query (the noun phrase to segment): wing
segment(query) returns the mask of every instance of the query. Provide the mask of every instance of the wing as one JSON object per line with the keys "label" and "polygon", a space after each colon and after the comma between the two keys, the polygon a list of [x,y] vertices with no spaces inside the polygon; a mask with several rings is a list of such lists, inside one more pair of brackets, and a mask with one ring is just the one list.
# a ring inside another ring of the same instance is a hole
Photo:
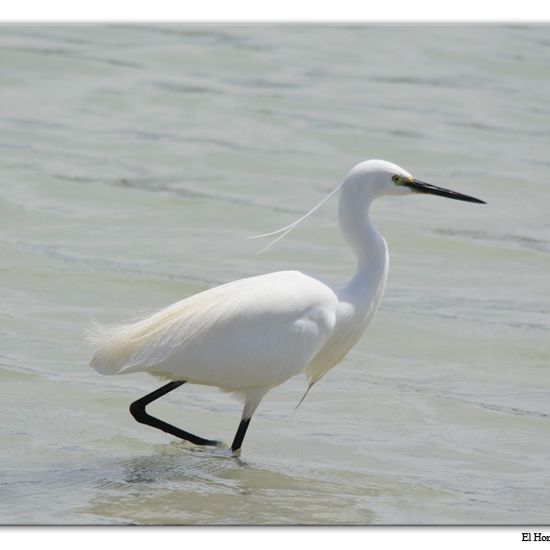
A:
{"label": "wing", "polygon": [[302,371],[328,339],[334,327],[337,298],[331,288],[317,279],[296,271],[285,271],[239,280],[195,295],[174,304],[136,323],[117,327],[96,327],[94,339],[100,346],[91,363],[92,367],[102,374],[118,374],[143,371],[174,379],[184,379],[192,382],[217,386],[228,389],[251,387],[274,386]]}

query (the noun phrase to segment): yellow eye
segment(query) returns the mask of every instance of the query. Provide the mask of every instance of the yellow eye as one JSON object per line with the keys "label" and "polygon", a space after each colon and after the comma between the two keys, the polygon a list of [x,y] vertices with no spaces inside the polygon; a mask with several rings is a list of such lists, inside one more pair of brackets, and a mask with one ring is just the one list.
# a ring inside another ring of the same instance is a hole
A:
{"label": "yellow eye", "polygon": [[399,184],[401,179],[400,176],[396,175],[395,174],[392,178],[392,180],[395,184]]}

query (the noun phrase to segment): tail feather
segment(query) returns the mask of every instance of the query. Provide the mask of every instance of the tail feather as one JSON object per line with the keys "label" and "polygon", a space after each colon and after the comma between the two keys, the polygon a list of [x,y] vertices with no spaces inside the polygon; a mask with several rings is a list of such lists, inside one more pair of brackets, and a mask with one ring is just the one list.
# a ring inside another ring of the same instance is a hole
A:
{"label": "tail feather", "polygon": [[127,332],[128,325],[119,325],[111,326],[98,323],[95,319],[91,319],[91,326],[86,331],[86,340],[98,349],[90,362],[90,366],[100,373],[106,375],[113,375],[118,374],[131,359],[135,351],[131,346],[131,341],[124,337]]}

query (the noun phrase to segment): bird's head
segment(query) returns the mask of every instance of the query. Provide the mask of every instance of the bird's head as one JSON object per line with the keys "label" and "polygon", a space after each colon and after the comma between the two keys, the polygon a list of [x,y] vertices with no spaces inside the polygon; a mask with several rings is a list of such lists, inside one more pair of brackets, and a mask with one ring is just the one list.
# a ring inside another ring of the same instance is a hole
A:
{"label": "bird's head", "polygon": [[414,193],[432,194],[464,201],[485,204],[482,200],[450,190],[434,186],[416,179],[404,169],[390,162],[381,160],[369,160],[357,164],[340,184],[314,207],[297,220],[280,229],[252,237],[257,238],[278,235],[265,247],[260,252],[265,250],[289,233],[293,228],[312,214],[337,193],[340,193],[339,211],[342,230],[352,239],[352,234],[356,232],[356,222],[363,223],[368,209],[373,199],[386,195],[410,195]]}
{"label": "bird's head", "polygon": [[433,194],[453,199],[477,203],[485,203],[484,201],[447,189],[435,186],[416,179],[408,172],[397,165],[387,161],[379,160],[368,160],[358,164],[351,170],[346,179],[347,186],[351,187],[356,195],[368,195],[372,198],[387,195],[409,195],[413,193]]}

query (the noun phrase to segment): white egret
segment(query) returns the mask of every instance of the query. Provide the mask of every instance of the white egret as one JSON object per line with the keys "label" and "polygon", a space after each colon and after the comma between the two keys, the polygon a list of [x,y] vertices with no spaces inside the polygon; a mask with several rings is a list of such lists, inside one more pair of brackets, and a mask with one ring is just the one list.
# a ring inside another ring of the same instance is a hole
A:
{"label": "white egret", "polygon": [[342,233],[357,259],[357,271],[343,287],[332,286],[313,276],[297,271],[281,271],[243,279],[216,287],[184,299],[136,323],[112,327],[96,326],[92,338],[100,346],[90,364],[99,372],[107,375],[146,372],[171,382],[131,404],[130,411],[136,420],[199,445],[214,445],[218,442],[196,436],[149,415],[145,409],[148,404],[187,382],[215,387],[240,395],[244,402],[243,414],[231,448],[234,453],[238,453],[253,414],[267,391],[305,371],[309,381],[308,389],[344,358],[366,329],[382,298],[388,270],[388,252],[385,240],[370,221],[369,209],[373,200],[384,195],[410,195],[414,193],[428,193],[470,202],[484,203],[478,199],[419,181],[397,165],[382,160],[369,160],[355,166],[340,185],[318,205],[298,221],[268,235],[285,234],[334,194],[339,191],[339,222]]}

